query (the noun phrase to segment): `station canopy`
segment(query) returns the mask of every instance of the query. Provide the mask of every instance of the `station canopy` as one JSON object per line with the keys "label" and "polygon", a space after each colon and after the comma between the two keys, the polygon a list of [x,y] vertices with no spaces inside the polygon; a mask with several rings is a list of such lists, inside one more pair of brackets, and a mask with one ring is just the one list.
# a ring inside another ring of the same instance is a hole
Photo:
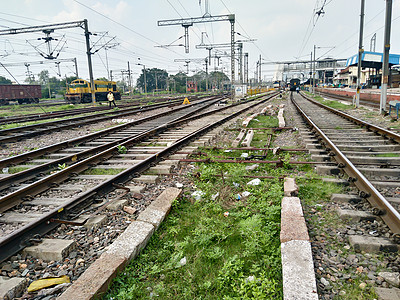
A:
{"label": "station canopy", "polygon": [[[382,67],[383,57],[383,53],[376,52],[364,51],[362,54],[362,67],[365,68],[370,68],[381,69]],[[389,66],[398,65],[400,64],[400,55],[396,54],[389,54]],[[347,59],[346,63],[346,67],[358,65],[358,54],[356,54]]]}

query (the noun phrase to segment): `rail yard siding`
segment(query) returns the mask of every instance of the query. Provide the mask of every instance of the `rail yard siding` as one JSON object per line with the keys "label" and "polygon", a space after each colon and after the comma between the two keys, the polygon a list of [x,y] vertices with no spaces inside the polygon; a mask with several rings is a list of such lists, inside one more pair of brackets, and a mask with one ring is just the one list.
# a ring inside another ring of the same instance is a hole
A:
{"label": "rail yard siding", "polygon": [[[328,88],[316,88],[316,91],[318,91],[334,95],[343,96],[352,98],[356,93],[356,91],[339,89]],[[379,102],[380,100],[380,92],[375,93],[366,91],[362,91],[360,94],[360,99],[365,100]],[[394,100],[399,100],[400,102],[400,95],[388,94],[387,97],[387,102]]]}

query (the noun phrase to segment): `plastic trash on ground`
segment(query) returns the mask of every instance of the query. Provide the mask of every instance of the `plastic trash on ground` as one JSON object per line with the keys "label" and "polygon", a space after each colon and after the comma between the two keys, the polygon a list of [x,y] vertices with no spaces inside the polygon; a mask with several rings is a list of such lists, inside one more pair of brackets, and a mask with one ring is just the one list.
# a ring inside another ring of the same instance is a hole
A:
{"label": "plastic trash on ground", "polygon": [[219,192],[215,193],[217,194],[211,195],[211,199],[215,201],[218,196],[219,196]]}
{"label": "plastic trash on ground", "polygon": [[183,186],[183,184],[181,183],[176,182],[178,183],[175,184],[177,188],[182,188]]}
{"label": "plastic trash on ground", "polygon": [[205,193],[201,191],[196,191],[192,193],[192,197],[193,196],[195,200],[201,200],[202,197]]}
{"label": "plastic trash on ground", "polygon": [[242,194],[243,197],[248,197],[251,193],[247,191],[244,191]]}
{"label": "plastic trash on ground", "polygon": [[250,155],[247,153],[242,153],[240,157],[245,158],[246,158]]}
{"label": "plastic trash on ground", "polygon": [[28,293],[32,292],[46,288],[56,285],[66,283],[70,283],[70,279],[68,276],[64,275],[64,276],[41,279],[34,281],[30,284],[27,291],[28,291]]}
{"label": "plastic trash on ground", "polygon": [[261,182],[261,180],[257,178],[255,179],[254,179],[248,182],[247,185],[252,185],[256,186],[260,184]]}

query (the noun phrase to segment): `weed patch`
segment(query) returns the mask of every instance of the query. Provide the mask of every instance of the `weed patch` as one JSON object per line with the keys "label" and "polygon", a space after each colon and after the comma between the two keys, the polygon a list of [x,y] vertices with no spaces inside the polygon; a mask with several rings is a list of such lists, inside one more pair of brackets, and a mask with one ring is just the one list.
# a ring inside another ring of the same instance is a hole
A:
{"label": "weed patch", "polygon": [[[283,196],[282,184],[276,180],[263,181],[257,186],[246,185],[247,180],[242,177],[245,166],[232,164],[216,164],[201,164],[192,177],[197,190],[202,191],[200,200],[194,200],[187,192],[183,198],[175,203],[171,212],[139,257],[129,264],[125,272],[117,277],[105,299],[142,299],[152,297],[163,299],[282,299],[282,280],[280,254],[280,203]],[[222,174],[230,174],[230,176],[217,178],[212,174]],[[245,197],[240,195],[245,191],[251,194]]]}

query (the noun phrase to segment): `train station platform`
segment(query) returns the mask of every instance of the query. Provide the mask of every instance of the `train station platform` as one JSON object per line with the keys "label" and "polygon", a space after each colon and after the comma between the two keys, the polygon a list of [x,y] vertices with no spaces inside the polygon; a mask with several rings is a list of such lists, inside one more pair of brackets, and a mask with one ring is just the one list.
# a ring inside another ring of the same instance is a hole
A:
{"label": "train station platform", "polygon": [[[356,89],[348,88],[316,88],[316,91],[330,94],[340,96],[348,97],[353,98],[356,94]],[[360,99],[380,102],[381,89],[362,89],[360,95]],[[389,88],[387,95],[387,102],[391,101],[396,100],[400,101],[400,88]]]}

